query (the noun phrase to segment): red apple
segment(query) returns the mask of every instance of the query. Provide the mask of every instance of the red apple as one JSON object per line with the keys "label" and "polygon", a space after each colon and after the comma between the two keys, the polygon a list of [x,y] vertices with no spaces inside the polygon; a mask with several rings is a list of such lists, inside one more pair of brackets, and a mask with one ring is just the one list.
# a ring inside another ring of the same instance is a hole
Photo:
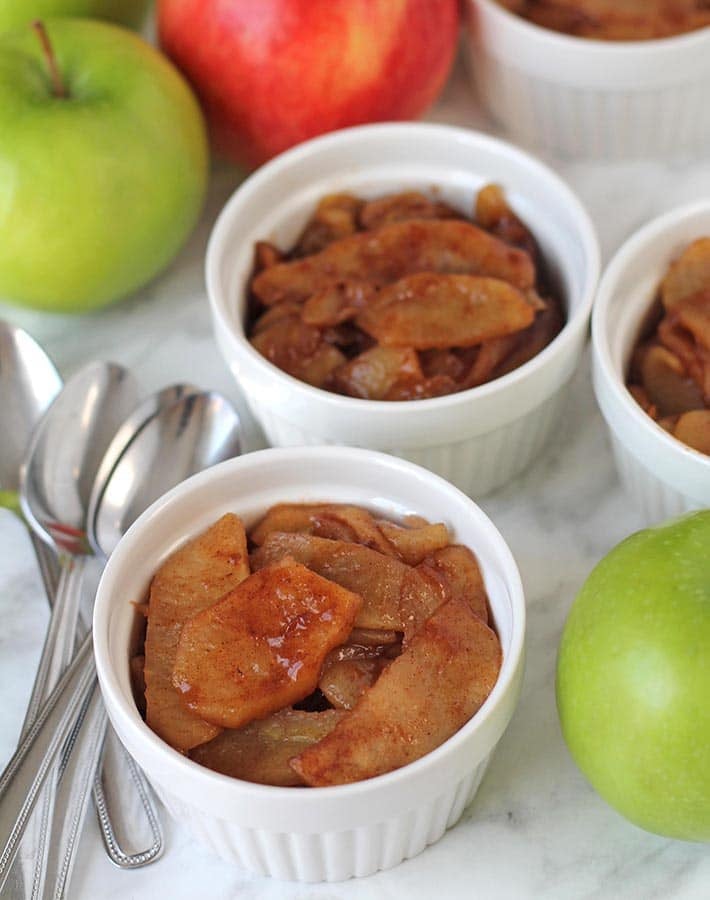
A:
{"label": "red apple", "polygon": [[193,84],[206,109],[216,149],[233,160],[253,166],[302,141],[327,131],[366,122],[419,117],[435,99],[446,81],[456,46],[459,22],[459,0],[158,0],[159,37],[163,48]]}

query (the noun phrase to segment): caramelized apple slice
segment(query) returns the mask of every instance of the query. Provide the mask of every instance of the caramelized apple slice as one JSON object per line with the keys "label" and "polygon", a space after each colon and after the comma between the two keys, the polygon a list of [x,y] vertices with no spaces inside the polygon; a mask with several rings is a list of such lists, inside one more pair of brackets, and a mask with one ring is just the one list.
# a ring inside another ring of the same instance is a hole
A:
{"label": "caramelized apple slice", "polygon": [[397,379],[387,392],[384,399],[388,401],[402,401],[423,400],[450,394],[459,390],[456,382],[447,375],[437,375],[429,378],[414,378],[410,377]]}
{"label": "caramelized apple slice", "polygon": [[645,389],[641,385],[630,384],[628,387],[629,391],[641,408],[653,419],[658,420],[658,411],[656,407],[651,401]]}
{"label": "caramelized apple slice", "polygon": [[475,614],[488,624],[487,595],[482,575],[474,554],[464,545],[449,545],[432,553],[424,562],[423,567],[429,572],[434,572],[440,580],[447,599],[461,599],[467,602]]}
{"label": "caramelized apple slice", "polygon": [[511,245],[516,246],[526,251],[535,261],[538,257],[538,250],[536,242],[531,232],[509,205],[504,191],[500,185],[494,184],[488,184],[479,191],[476,199],[475,210],[475,219],[484,228]]}
{"label": "caramelized apple slice", "polygon": [[265,310],[255,322],[252,331],[253,336],[265,331],[281,319],[300,319],[302,305],[294,302],[283,302],[275,305]]}
{"label": "caramelized apple slice", "polygon": [[323,341],[311,356],[302,360],[297,377],[301,380],[315,387],[323,388],[331,377],[346,361],[344,354],[336,347]]}
{"label": "caramelized apple slice", "polygon": [[678,304],[675,311],[679,321],[694,338],[698,346],[710,351],[710,284],[707,289],[690,296]]}
{"label": "caramelized apple slice", "polygon": [[676,355],[660,345],[651,345],[642,357],[640,366],[643,386],[651,402],[658,409],[658,415],[662,417],[703,407],[702,393],[695,382],[687,376],[683,365]]}
{"label": "caramelized apple slice", "polygon": [[400,638],[399,633],[393,630],[371,629],[355,627],[352,631],[348,639],[348,644],[358,645],[366,647],[379,647],[379,648],[397,643]]}
{"label": "caramelized apple slice", "polygon": [[302,301],[332,284],[346,280],[365,280],[374,285],[389,284],[409,275],[424,272],[453,273],[484,275],[501,279],[522,290],[532,289],[536,280],[534,265],[528,254],[509,245],[469,222],[453,220],[416,220],[388,225],[374,231],[355,234],[332,243],[319,253],[302,259],[269,267],[254,278],[252,284],[253,293],[267,306],[286,300]]}
{"label": "caramelized apple slice", "polygon": [[522,365],[542,351],[557,335],[561,330],[564,324],[564,317],[558,302],[548,299],[544,310],[536,312],[534,323],[523,331],[518,333],[518,339],[513,350],[499,362],[490,374],[489,380],[500,377]]}
{"label": "caramelized apple slice", "polygon": [[480,350],[469,371],[461,381],[461,389],[473,388],[490,380],[494,372],[518,346],[523,331],[485,341],[480,345]]}
{"label": "caramelized apple slice", "polygon": [[257,329],[251,340],[252,345],[267,359],[279,368],[291,375],[314,386],[321,387],[331,373],[345,362],[345,356],[334,346],[324,341],[319,329],[304,324],[297,315],[283,314],[267,326]]}
{"label": "caramelized apple slice", "polygon": [[145,656],[141,654],[130,658],[129,663],[129,671],[132,694],[141,715],[145,716],[146,711],[145,690],[146,692],[145,675]]}
{"label": "caramelized apple slice", "polygon": [[376,681],[380,674],[391,661],[380,656],[376,657],[334,661],[330,664],[325,666],[318,685],[323,694],[336,709],[351,710],[362,696]]}
{"label": "caramelized apple slice", "polygon": [[266,241],[257,241],[255,245],[254,260],[254,271],[258,272],[278,263],[283,261],[284,257],[283,253],[274,245]]}
{"label": "caramelized apple slice", "polygon": [[250,530],[249,539],[258,546],[262,545],[269,535],[275,532],[298,532],[311,533],[313,526],[313,516],[330,508],[331,504],[299,504],[283,503],[272,506],[258,523]]}
{"label": "caramelized apple slice", "polygon": [[[457,382],[461,379],[466,370],[466,364],[464,360],[455,350],[447,349],[433,349],[426,351],[421,351],[419,355],[421,367],[426,377],[431,377],[437,375],[444,375]],[[467,353],[476,353],[477,351],[468,350]]]}
{"label": "caramelized apple slice", "polygon": [[710,289],[710,237],[704,237],[692,242],[671,265],[661,285],[662,302],[666,310],[671,310],[680,302],[692,295],[704,290]]}
{"label": "caramelized apple slice", "polygon": [[260,548],[251,554],[252,568],[256,571],[290,556],[324,577],[361,596],[364,601],[355,621],[356,627],[401,631],[407,636],[413,634],[419,626],[444,600],[441,585],[432,574],[418,571],[394,558],[386,556],[360,544],[331,540],[302,534],[272,533]]}
{"label": "caramelized apple slice", "polygon": [[377,776],[412,762],[437,747],[461,728],[482,705],[496,682],[501,664],[501,648],[496,634],[475,615],[467,602],[453,600],[440,607],[422,627],[402,654],[385,669],[372,687],[363,694],[355,708],[322,740],[293,759],[291,765],[307,784],[314,786],[344,784]]}
{"label": "caramelized apple slice", "polygon": [[345,504],[278,504],[270,509],[251,531],[249,535],[251,541],[258,546],[262,545],[268,536],[274,532],[300,532],[338,540],[343,540],[364,544],[392,556],[394,550],[382,533],[379,526],[368,511],[361,507]]}
{"label": "caramelized apple slice", "polygon": [[416,566],[432,553],[446,546],[449,542],[449,533],[445,525],[441,523],[429,524],[415,528],[404,528],[386,520],[378,520],[379,529],[384,536],[395,549],[400,558],[409,565]]}
{"label": "caramelized apple slice", "polygon": [[410,378],[416,381],[421,381],[423,377],[416,352],[410,348],[375,346],[350,360],[333,373],[333,386],[340,392],[350,396],[373,400],[383,400],[397,383],[403,379]]}
{"label": "caramelized apple slice", "polygon": [[361,227],[365,229],[374,229],[395,223],[416,219],[432,219],[461,218],[460,214],[451,207],[441,202],[433,200],[418,192],[405,192],[399,194],[389,195],[366,202],[360,211],[359,220]]}
{"label": "caramelized apple slice", "polygon": [[703,409],[687,412],[680,416],[675,427],[674,434],[676,438],[692,448],[710,456],[710,410]]}
{"label": "caramelized apple slice", "polygon": [[322,250],[335,240],[351,235],[357,230],[357,219],[362,201],[351,195],[343,193],[325,196],[319,203],[312,217],[306,225],[300,237],[294,250],[294,256],[301,257],[316,253]]}
{"label": "caramelized apple slice", "polygon": [[313,534],[320,537],[358,543],[376,550],[386,555],[396,555],[396,551],[383,534],[372,516],[367,510],[357,506],[341,504],[333,504],[315,513],[313,517]]}
{"label": "caramelized apple slice", "polygon": [[359,311],[372,301],[375,295],[375,289],[365,282],[355,281],[346,281],[331,284],[311,296],[302,306],[302,319],[306,324],[323,328],[333,327],[341,324],[355,317]]}
{"label": "caramelized apple slice", "polygon": [[409,347],[419,350],[435,348],[467,347],[518,332],[532,324],[535,314],[534,309],[521,291],[500,279],[463,275],[448,275],[424,273],[403,278],[394,284],[383,288],[375,300],[358,315],[356,323],[385,347]]}
{"label": "caramelized apple slice", "polygon": [[[296,314],[281,315],[267,325],[257,330],[251,339],[252,345],[273,364],[297,378],[303,359],[311,356],[316,350],[321,342],[321,334],[319,329],[304,324],[300,319],[300,315],[297,311]],[[285,309],[293,309],[293,304],[284,305]]]}
{"label": "caramelized apple slice", "polygon": [[208,743],[194,749],[190,754],[191,759],[213,770],[229,776],[256,783],[278,786],[303,786],[303,781],[289,765],[289,760],[327,735],[345,715],[344,711],[332,709],[320,712],[308,712],[300,710],[284,709],[264,719],[255,721],[239,729],[224,730],[220,735]]}
{"label": "caramelized apple slice", "polygon": [[224,516],[204,533],[186,544],[166,560],[155,575],[151,585],[145,648],[146,718],[148,726],[174,748],[184,751],[213,739],[221,730],[184,707],[172,683],[172,674],[180,634],[184,624],[196,614],[209,607],[243,581],[249,574],[246,538],[242,523],[234,514]]}
{"label": "caramelized apple slice", "polygon": [[182,629],[173,669],[173,683],[187,709],[219,727],[237,728],[305,698],[316,688],[323,662],[328,652],[346,640],[362,603],[361,597],[289,559],[249,577],[219,602],[193,617]]}

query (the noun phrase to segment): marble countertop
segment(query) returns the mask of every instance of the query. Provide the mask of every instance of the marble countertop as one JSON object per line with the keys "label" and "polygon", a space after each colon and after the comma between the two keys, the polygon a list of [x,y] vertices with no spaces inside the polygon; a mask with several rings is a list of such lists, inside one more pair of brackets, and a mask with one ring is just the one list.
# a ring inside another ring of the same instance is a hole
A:
{"label": "marble countertop", "polygon": [[[591,568],[608,549],[643,523],[620,488],[602,420],[592,397],[588,353],[581,359],[565,418],[553,442],[526,474],[481,503],[510,545],[521,571],[528,603],[527,668],[521,703],[497,750],[477,796],[459,824],[417,858],[370,878],[331,885],[292,885],[253,877],[235,870],[195,844],[184,826],[165,821],[167,851],[158,863],[131,873],[115,869],[104,854],[93,810],[88,816],[70,894],[71,898],[187,898],[283,900],[333,900],[461,898],[627,898],[692,900],[709,897],[710,861],[706,847],[667,840],[643,832],[621,818],[595,794],[572,763],[560,734],[554,702],[554,672],[557,643],[570,605]],[[244,410],[248,450],[263,446],[263,439],[251,421],[213,342],[203,279],[203,259],[208,233],[220,208],[240,179],[235,169],[216,168],[202,224],[169,270],[136,296],[99,314],[75,317],[40,315],[0,304],[0,316],[26,328],[44,346],[66,378],[89,359],[111,359],[132,367],[147,392],[185,377],[202,386],[221,390]],[[29,543],[20,523],[9,513],[0,510],[0,595],[5,621],[0,636],[0,765],[14,750],[46,626],[47,609]],[[549,160],[585,201],[598,229],[605,260],[634,229],[664,210],[710,194],[710,161],[672,166],[653,162],[607,166]],[[456,72],[430,119],[496,132],[478,109],[462,72]]]}

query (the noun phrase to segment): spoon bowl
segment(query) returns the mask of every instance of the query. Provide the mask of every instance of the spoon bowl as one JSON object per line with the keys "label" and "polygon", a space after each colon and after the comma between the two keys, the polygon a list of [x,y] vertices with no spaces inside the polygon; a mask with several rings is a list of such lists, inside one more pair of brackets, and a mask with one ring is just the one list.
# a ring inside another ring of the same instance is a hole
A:
{"label": "spoon bowl", "polygon": [[34,428],[61,388],[62,380],[54,364],[37,342],[22,329],[0,319],[0,407],[3,417],[3,448],[0,457],[0,491],[15,492],[19,489],[21,465]]}
{"label": "spoon bowl", "polygon": [[86,538],[86,519],[91,489],[102,459],[114,436],[138,400],[138,385],[127,369],[112,363],[94,362],[84,367],[67,382],[36,429],[31,440],[20,484],[20,501],[25,518],[36,533],[60,552],[78,556],[90,552]]}
{"label": "spoon bowl", "polygon": [[241,425],[238,413],[230,403],[217,392],[188,393],[171,406],[164,408],[152,418],[125,449],[105,484],[91,499],[92,514],[89,519],[89,540],[96,553],[108,558],[129,526],[151,503],[192,474],[241,453]]}
{"label": "spoon bowl", "polygon": [[93,552],[104,559],[106,555],[96,541],[96,521],[97,512],[105,491],[116,466],[128,447],[148,423],[183,398],[191,394],[200,394],[200,389],[189,384],[175,384],[167,387],[146,398],[126,419],[120,426],[103,457],[93,483],[88,505],[87,520],[87,536]]}

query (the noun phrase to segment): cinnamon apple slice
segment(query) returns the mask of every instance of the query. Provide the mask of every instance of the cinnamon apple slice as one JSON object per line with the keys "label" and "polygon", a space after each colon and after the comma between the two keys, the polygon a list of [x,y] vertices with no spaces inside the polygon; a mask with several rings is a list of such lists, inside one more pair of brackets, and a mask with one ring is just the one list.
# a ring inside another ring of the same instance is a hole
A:
{"label": "cinnamon apple slice", "polygon": [[191,617],[210,606],[235,587],[249,575],[248,557],[244,527],[237,516],[228,513],[201,535],[187,543],[166,560],[154,576],[151,586],[148,613],[144,670],[147,725],[173,747],[183,752],[211,740],[220,732],[219,727],[209,723],[183,705],[172,683],[172,673],[179,637],[184,625]]}
{"label": "cinnamon apple slice", "polygon": [[208,768],[226,775],[257,783],[278,786],[294,786],[303,785],[303,781],[289,765],[290,759],[326,736],[345,715],[345,711],[333,709],[320,712],[309,712],[291,709],[284,709],[264,719],[255,721],[239,729],[227,729],[210,742],[194,749],[190,754],[191,759]]}
{"label": "cinnamon apple slice", "polygon": [[661,293],[663,305],[666,310],[671,310],[679,303],[690,296],[706,289],[710,288],[710,237],[703,237],[692,242],[671,265],[661,284]]}
{"label": "cinnamon apple slice", "polygon": [[532,289],[535,283],[535,267],[529,255],[497,238],[467,221],[434,219],[400,222],[384,226],[374,231],[354,234],[331,243],[320,252],[298,260],[276,264],[257,274],[251,285],[254,294],[266,307],[287,300],[300,302],[335,283],[348,280],[365,280],[375,286],[390,284],[406,276],[424,272],[481,275],[499,278],[524,291]]}
{"label": "cinnamon apple slice", "polygon": [[294,758],[290,764],[309,786],[323,786],[350,783],[386,773],[412,762],[437,747],[461,728],[482,705],[498,679],[502,656],[498,636],[473,612],[466,600],[454,599],[441,606],[423,626],[400,656],[391,662],[371,688],[365,691],[352,711],[323,739]]}
{"label": "cinnamon apple slice", "polygon": [[223,599],[192,618],[182,630],[173,666],[173,683],[186,709],[216,726],[238,728],[303,699],[316,689],[324,659],[329,651],[347,639],[362,603],[360,597],[288,558],[249,577]]}
{"label": "cinnamon apple slice", "polygon": [[500,279],[470,275],[422,273],[406,277],[382,289],[376,299],[359,313],[356,320],[357,325],[385,347],[424,350],[435,348],[468,347],[519,332],[532,324],[536,313],[525,294],[512,285]]}
{"label": "cinnamon apple slice", "polygon": [[412,568],[399,560],[359,544],[294,533],[272,533],[260,548],[251,554],[251,563],[254,571],[290,556],[324,577],[360,595],[364,601],[354,622],[359,628],[386,629],[403,632],[406,640],[417,630],[419,626],[445,599],[441,585],[432,574]]}

